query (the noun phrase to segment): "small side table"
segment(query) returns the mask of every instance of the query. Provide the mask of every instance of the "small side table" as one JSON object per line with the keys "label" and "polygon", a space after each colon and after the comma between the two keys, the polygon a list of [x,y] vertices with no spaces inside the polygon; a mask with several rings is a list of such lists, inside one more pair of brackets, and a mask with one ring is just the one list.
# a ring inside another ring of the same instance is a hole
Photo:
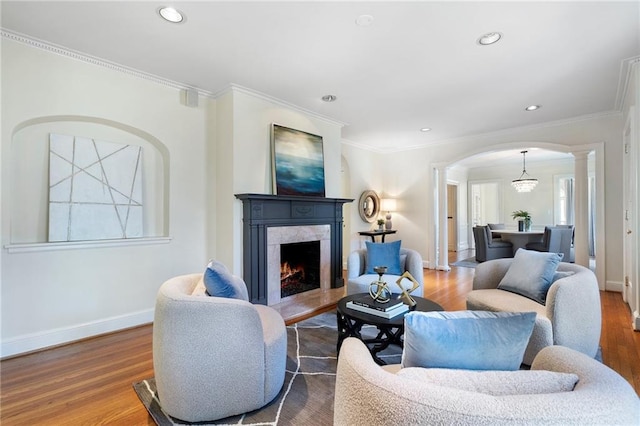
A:
{"label": "small side table", "polygon": [[380,231],[378,230],[374,230],[372,231],[367,231],[359,232],[359,235],[366,236],[370,236],[373,243],[374,241],[375,243],[375,237],[377,236],[381,236],[381,242],[384,243],[385,241],[385,236],[389,234],[394,234],[398,231],[394,230],[384,230]]}

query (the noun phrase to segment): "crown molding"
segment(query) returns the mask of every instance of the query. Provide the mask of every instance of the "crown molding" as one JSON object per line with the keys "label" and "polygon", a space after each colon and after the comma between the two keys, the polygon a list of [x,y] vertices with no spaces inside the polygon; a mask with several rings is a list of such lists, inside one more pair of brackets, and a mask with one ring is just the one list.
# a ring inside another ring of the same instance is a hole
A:
{"label": "crown molding", "polygon": [[622,61],[620,69],[620,73],[618,86],[615,104],[615,109],[621,111],[622,111],[626,97],[627,97],[631,79],[632,78],[633,64],[640,62],[640,56],[635,56]]}
{"label": "crown molding", "polygon": [[544,122],[539,124],[508,128],[490,132],[466,135],[454,138],[437,140],[425,144],[415,145],[399,148],[375,148],[344,139],[342,139],[342,143],[363,149],[368,151],[387,154],[429,148],[444,145],[448,145],[465,142],[475,139],[481,138],[488,139],[501,137],[537,129],[573,124],[589,120],[611,117],[621,117],[623,112],[616,110],[584,115],[566,119]]}
{"label": "crown molding", "polygon": [[72,50],[65,47],[31,37],[2,28],[1,27],[0,34],[3,39],[7,39],[62,56],[105,68],[162,85],[181,90],[194,90],[198,91],[199,95],[211,97],[212,93],[198,88],[154,75],[99,58],[77,51]]}
{"label": "crown molding", "polygon": [[230,92],[246,94],[247,95],[293,110],[326,122],[333,125],[337,125],[341,127],[347,126],[349,124],[307,109],[272,96],[246,87],[231,82],[228,86],[212,95],[214,99],[218,98]]}
{"label": "crown molding", "polygon": [[323,121],[333,125],[343,127],[348,124],[332,118],[298,106],[269,95],[232,83],[223,89],[215,93],[181,83],[144,72],[109,61],[66,48],[62,46],[34,38],[2,28],[0,28],[0,35],[4,38],[52,53],[102,67],[159,84],[181,90],[196,90],[199,95],[215,99],[231,91],[246,94],[286,108],[292,110],[296,111]]}
{"label": "crown molding", "polygon": [[585,121],[610,117],[622,117],[621,111],[614,110],[592,114],[588,114],[571,118],[545,122],[537,124],[516,127],[498,130],[491,132],[468,135],[450,139],[443,139],[423,146],[411,148],[412,149],[437,146],[441,145],[458,143],[468,141],[471,139],[484,138],[495,138],[533,130],[572,124],[579,123]]}

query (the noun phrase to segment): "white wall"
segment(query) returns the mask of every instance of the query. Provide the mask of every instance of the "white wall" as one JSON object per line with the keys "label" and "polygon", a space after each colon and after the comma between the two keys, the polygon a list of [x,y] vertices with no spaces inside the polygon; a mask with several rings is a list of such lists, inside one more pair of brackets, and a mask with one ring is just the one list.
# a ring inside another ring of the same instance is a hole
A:
{"label": "white wall", "polygon": [[[5,39],[2,43],[2,97],[1,194],[2,206],[1,229],[1,288],[2,342],[1,357],[150,321],[158,287],[170,276],[201,270],[205,263],[205,210],[206,116],[214,101],[203,100],[199,108],[189,108],[180,104],[180,91],[172,87]],[[153,163],[144,164],[153,168],[144,178],[154,180],[145,190],[168,186],[167,199],[149,201],[147,208],[161,210],[147,218],[148,236],[171,236],[161,244],[127,245],[116,247],[85,245],[58,250],[45,243],[25,251],[7,249],[19,243],[41,243],[46,233],[48,157],[46,153],[48,131],[102,138],[117,142],[140,144]],[[37,126],[20,129],[24,124],[40,122]]]}
{"label": "white wall", "polygon": [[[376,223],[369,223],[362,220],[359,214],[358,201],[363,191],[374,190],[381,199],[386,195],[396,198],[397,194],[391,192],[383,193],[383,181],[382,174],[378,171],[380,162],[384,161],[384,158],[371,151],[350,143],[342,143],[342,153],[348,168],[349,175],[344,177],[350,181],[350,193],[344,193],[343,197],[355,199],[349,209],[345,209],[345,213],[349,214],[350,227],[344,229],[345,250],[343,254],[346,259],[351,251],[365,247],[364,242],[371,238],[359,236],[358,232],[367,231],[377,227]],[[393,212],[394,229],[403,221],[401,213]],[[396,235],[389,235],[385,241],[397,241]]]}
{"label": "white wall", "polygon": [[511,215],[514,210],[527,210],[531,215],[533,229],[544,229],[544,226],[555,224],[554,217],[554,176],[568,174],[573,175],[574,169],[573,160],[559,160],[546,162],[533,162],[527,161],[527,173],[537,179],[539,183],[531,193],[519,193],[511,187],[511,181],[522,174],[522,166],[518,163],[496,167],[482,167],[469,169],[469,180],[490,180],[499,181],[501,185],[502,201],[501,221],[509,228],[517,229],[517,221],[513,220]]}
{"label": "white wall", "polygon": [[[233,194],[244,193],[273,194],[271,170],[271,123],[277,124],[317,135],[322,136],[325,172],[325,193],[327,197],[338,198],[342,197],[340,136],[342,124],[326,118],[306,112],[272,98],[238,87],[232,87],[218,99],[219,107],[226,120],[232,123],[232,128],[220,135],[217,145],[224,153],[218,160],[227,164],[219,167],[219,176],[217,188],[218,198],[217,213],[231,219],[223,226],[219,228],[219,238],[217,242],[217,252],[219,260],[232,266],[235,273],[241,275],[242,269],[242,204]],[[223,122],[221,116],[218,121]]]}
{"label": "white wall", "polygon": [[[383,176],[381,192],[399,193],[402,206],[401,221],[393,223],[398,229],[397,239],[403,239],[403,244],[419,250],[425,260],[433,255],[434,247],[432,243],[435,237],[434,210],[437,206],[434,200],[433,168],[438,165],[454,165],[457,161],[482,152],[536,147],[567,152],[584,145],[604,143],[605,199],[599,201],[604,203],[606,250],[605,269],[607,282],[617,283],[622,282],[622,237],[618,230],[622,227],[620,211],[622,204],[622,170],[620,163],[622,148],[622,115],[618,113],[604,115],[507,130],[490,134],[466,137],[446,142],[439,145],[393,153],[374,153],[380,160],[377,172]],[[345,149],[344,154],[350,164],[354,164],[358,159]]]}
{"label": "white wall", "polygon": [[630,282],[630,288],[622,288],[626,293],[625,298],[632,311],[632,325],[635,330],[640,330],[640,260],[638,254],[640,250],[640,196],[638,189],[640,185],[640,62],[637,60],[630,64],[629,87],[623,108],[623,114],[625,121],[625,127],[628,132],[628,153],[622,155],[620,159],[622,164],[628,165],[626,185],[629,189],[629,197],[627,203],[623,203],[622,212],[628,208],[628,221],[623,221],[620,230],[626,239],[626,262],[624,266],[624,273],[628,275]]}

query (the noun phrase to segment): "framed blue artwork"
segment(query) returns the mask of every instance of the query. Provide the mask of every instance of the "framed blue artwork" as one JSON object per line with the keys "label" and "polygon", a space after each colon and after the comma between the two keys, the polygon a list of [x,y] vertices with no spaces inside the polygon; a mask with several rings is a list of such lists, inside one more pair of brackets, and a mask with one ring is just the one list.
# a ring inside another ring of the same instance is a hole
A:
{"label": "framed blue artwork", "polygon": [[275,124],[272,124],[272,162],[274,193],[278,195],[325,196],[324,164],[323,153],[323,138],[319,136]]}

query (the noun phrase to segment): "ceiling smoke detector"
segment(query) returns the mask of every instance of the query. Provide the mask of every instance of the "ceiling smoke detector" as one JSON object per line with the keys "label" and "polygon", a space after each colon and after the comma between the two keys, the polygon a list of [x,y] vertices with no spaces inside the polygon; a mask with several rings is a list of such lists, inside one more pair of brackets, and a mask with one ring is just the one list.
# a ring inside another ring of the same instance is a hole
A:
{"label": "ceiling smoke detector", "polygon": [[322,101],[327,102],[333,102],[337,100],[337,97],[338,96],[329,94],[330,95],[325,95],[321,97]]}

